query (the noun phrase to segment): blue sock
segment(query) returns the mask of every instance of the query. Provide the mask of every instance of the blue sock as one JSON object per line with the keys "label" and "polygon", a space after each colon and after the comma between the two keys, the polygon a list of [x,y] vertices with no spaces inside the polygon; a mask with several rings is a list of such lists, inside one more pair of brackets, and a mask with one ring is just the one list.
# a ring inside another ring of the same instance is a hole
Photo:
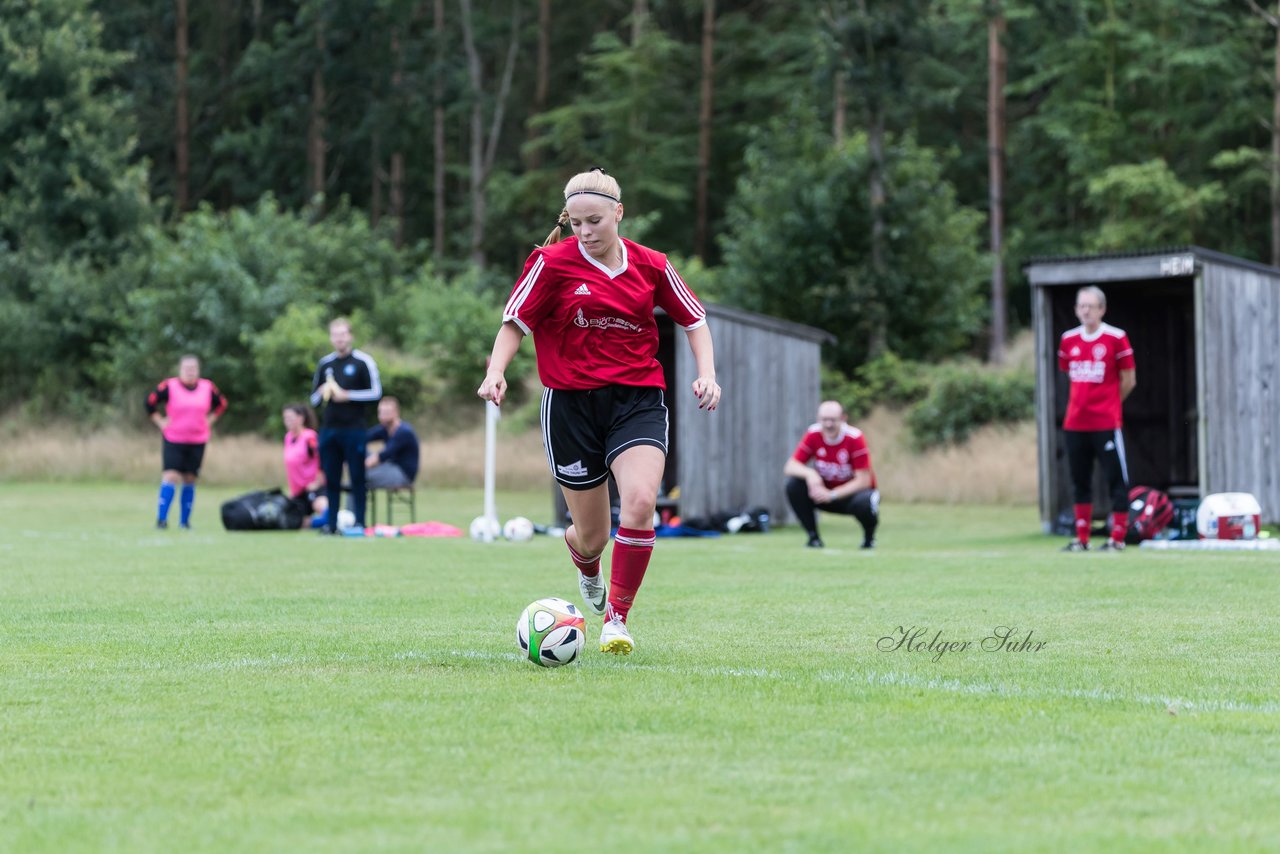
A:
{"label": "blue sock", "polygon": [[167,520],[168,513],[175,494],[175,487],[172,483],[162,482],[159,493],[158,514],[157,519],[162,522]]}
{"label": "blue sock", "polygon": [[191,484],[184,484],[182,489],[180,503],[181,516],[180,521],[183,527],[189,526],[192,509],[194,501],[195,490],[195,486],[192,482]]}
{"label": "blue sock", "polygon": [[313,529],[324,528],[327,524],[328,513],[326,508],[326,510],[312,516],[310,526]]}

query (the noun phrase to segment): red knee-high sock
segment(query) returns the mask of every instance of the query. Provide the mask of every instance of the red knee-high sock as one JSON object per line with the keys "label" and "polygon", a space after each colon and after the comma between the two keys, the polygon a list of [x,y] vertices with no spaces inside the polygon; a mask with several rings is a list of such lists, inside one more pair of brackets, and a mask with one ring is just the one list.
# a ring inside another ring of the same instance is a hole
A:
{"label": "red knee-high sock", "polygon": [[1127,532],[1129,519],[1129,515],[1128,511],[1116,511],[1111,514],[1110,527],[1110,537],[1112,541],[1117,542],[1123,541]]}
{"label": "red knee-high sock", "polygon": [[1077,539],[1082,543],[1087,545],[1089,541],[1092,522],[1092,507],[1091,503],[1079,503],[1074,505],[1075,519],[1075,531]]}
{"label": "red knee-high sock", "polygon": [[625,622],[635,596],[641,584],[650,560],[655,540],[654,529],[644,530],[618,527],[611,558],[611,569],[607,617],[620,619]]}
{"label": "red knee-high sock", "polygon": [[581,555],[570,543],[568,537],[568,532],[566,529],[565,538],[565,542],[569,552],[572,561],[581,573],[586,576],[591,577],[598,575],[600,570],[601,559],[599,555],[589,559]]}

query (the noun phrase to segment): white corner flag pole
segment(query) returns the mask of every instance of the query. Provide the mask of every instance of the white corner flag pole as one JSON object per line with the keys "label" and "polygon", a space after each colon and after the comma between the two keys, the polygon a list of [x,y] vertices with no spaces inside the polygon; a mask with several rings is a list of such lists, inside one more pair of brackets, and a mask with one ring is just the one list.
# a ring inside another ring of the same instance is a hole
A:
{"label": "white corner flag pole", "polygon": [[498,405],[491,401],[486,401],[485,456],[484,499],[484,517],[491,523],[485,526],[483,542],[493,542],[495,530],[500,530],[496,508],[495,487],[496,463],[496,430],[500,412]]}

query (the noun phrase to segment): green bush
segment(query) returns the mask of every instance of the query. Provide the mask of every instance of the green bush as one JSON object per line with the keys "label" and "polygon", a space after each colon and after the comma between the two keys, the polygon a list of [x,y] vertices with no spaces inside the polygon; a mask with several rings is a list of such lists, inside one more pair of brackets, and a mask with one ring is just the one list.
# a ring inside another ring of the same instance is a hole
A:
{"label": "green bush", "polygon": [[887,352],[877,358],[865,363],[856,370],[852,378],[833,367],[823,365],[821,383],[823,399],[837,400],[844,405],[851,419],[863,418],[878,405],[898,408],[910,405],[924,398],[929,392],[931,367],[917,362],[902,359],[892,352]]}
{"label": "green bush", "polygon": [[897,407],[910,405],[924,398],[929,393],[931,382],[930,373],[931,367],[918,362],[902,359],[888,350],[880,356],[860,366],[856,373],[862,385],[871,399],[884,405]]}
{"label": "green bush", "polygon": [[986,424],[1014,422],[1031,418],[1035,412],[1034,377],[1023,373],[991,372],[972,367],[949,365],[936,370],[928,394],[907,411],[906,422],[911,431],[913,444],[919,449],[965,441],[975,429]]}
{"label": "green bush", "polygon": [[820,381],[820,395],[823,400],[836,400],[844,405],[851,419],[861,418],[869,412],[857,381],[838,369],[825,363],[821,364]]}
{"label": "green bush", "polygon": [[319,358],[331,349],[327,335],[327,310],[319,304],[299,305],[294,304],[278,317],[266,331],[252,339],[250,346],[257,378],[258,396],[253,400],[236,402],[247,411],[251,408],[264,415],[258,429],[275,436],[284,428],[279,413],[286,404],[308,401],[315,369]]}
{"label": "green bush", "polygon": [[[933,361],[963,351],[985,324],[988,303],[984,291],[991,265],[982,252],[981,213],[960,203],[956,190],[946,179],[946,154],[919,144],[909,135],[886,134],[882,147],[885,200],[874,212],[866,189],[875,165],[865,133],[852,134],[842,145],[832,146],[825,124],[808,108],[782,112],[757,134],[744,153],[744,169],[726,209],[721,240],[725,262],[718,275],[737,305],[785,319],[821,325],[839,336],[825,356],[850,377],[870,356],[875,344]],[[875,248],[882,253],[883,265],[871,264]]]}
{"label": "green bush", "polygon": [[434,397],[433,390],[426,370],[414,360],[396,351],[380,351],[372,354],[377,362],[384,396],[393,396],[398,399],[402,413],[407,416],[419,413],[430,407]]}
{"label": "green bush", "polygon": [[[229,429],[272,430],[281,405],[309,394],[316,359],[328,350],[327,321],[338,314],[352,315],[357,347],[382,337],[373,313],[381,300],[403,304],[403,259],[380,231],[371,228],[363,215],[341,207],[319,223],[281,208],[268,196],[255,207],[220,213],[203,206],[172,228],[149,227],[140,236],[139,251],[105,276],[113,291],[128,294],[113,308],[117,326],[110,338],[107,380],[131,400],[160,378],[171,374],[180,354],[191,352],[201,357],[204,371],[226,393],[232,405],[226,418]],[[400,331],[391,327],[386,334],[393,337]]]}
{"label": "green bush", "polygon": [[[409,351],[429,359],[432,371],[441,382],[439,405],[445,406],[478,400],[474,394],[484,377],[486,361],[501,323],[503,300],[507,294],[486,281],[482,274],[473,272],[448,280],[428,269],[422,271],[414,282],[407,312],[416,322],[406,343]],[[533,364],[532,341],[525,341],[506,373],[512,404],[519,405],[523,400],[525,383]]]}

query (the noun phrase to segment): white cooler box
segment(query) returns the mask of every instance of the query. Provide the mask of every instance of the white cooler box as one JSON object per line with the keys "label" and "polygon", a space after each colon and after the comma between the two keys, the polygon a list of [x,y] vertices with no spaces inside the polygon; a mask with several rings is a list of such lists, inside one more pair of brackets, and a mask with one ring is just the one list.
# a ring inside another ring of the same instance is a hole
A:
{"label": "white cooler box", "polygon": [[1197,512],[1196,523],[1199,536],[1204,539],[1227,540],[1251,540],[1257,538],[1260,525],[1261,508],[1255,497],[1247,493],[1220,493],[1207,496],[1200,504]]}

